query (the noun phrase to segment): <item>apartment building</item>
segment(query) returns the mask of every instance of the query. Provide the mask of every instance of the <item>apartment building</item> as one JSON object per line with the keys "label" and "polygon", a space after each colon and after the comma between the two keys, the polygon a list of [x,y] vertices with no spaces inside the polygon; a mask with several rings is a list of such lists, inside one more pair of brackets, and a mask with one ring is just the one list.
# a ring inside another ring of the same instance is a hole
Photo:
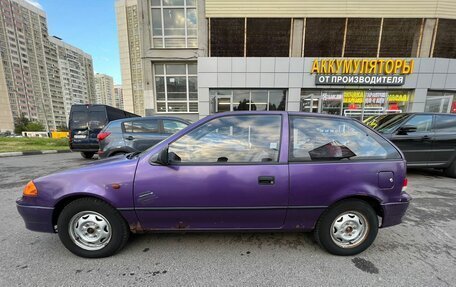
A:
{"label": "apartment building", "polygon": [[[322,2],[293,0],[286,1],[256,0],[249,1],[191,0],[137,0],[135,5],[139,23],[139,40],[142,63],[142,85],[144,92],[145,114],[173,114],[194,120],[217,112],[243,110],[282,110],[316,112],[343,115],[362,119],[375,114],[414,111],[456,112],[456,4],[451,1],[431,1],[400,0],[393,3],[368,0],[361,3],[347,0]],[[121,45],[126,44],[125,39],[119,39]],[[122,69],[129,70],[128,66],[122,64]]]}
{"label": "apartment building", "polygon": [[49,38],[54,47],[53,48],[57,50],[57,57],[60,83],[62,87],[64,108],[67,123],[72,104],[80,104],[95,103],[96,101],[93,73],[93,68],[92,57],[80,49],[64,42],[59,38],[54,36]]}
{"label": "apartment building", "polygon": [[67,44],[59,39],[49,36],[45,11],[24,0],[0,0],[0,56],[2,63],[2,69],[0,82],[4,81],[7,88],[0,88],[0,102],[10,104],[0,106],[0,114],[10,120],[1,121],[2,130],[12,130],[11,123],[14,119],[23,115],[32,120],[40,121],[49,130],[67,126],[69,109],[72,103],[80,102],[89,103],[94,101],[94,91],[93,66],[91,57],[79,49]]}
{"label": "apartment building", "polygon": [[115,102],[113,78],[110,76],[105,74],[97,73],[96,73],[94,78],[95,80],[95,87],[96,103],[99,104],[103,104],[112,106],[116,106]]}
{"label": "apartment building", "polygon": [[120,109],[124,109],[123,94],[123,92],[122,85],[114,85],[114,95],[115,107]]}
{"label": "apartment building", "polygon": [[140,15],[138,11],[138,0],[117,0],[115,4],[116,12],[120,56],[121,72],[123,93],[124,105],[125,110],[140,115],[146,115],[144,82],[142,54],[141,47],[143,33],[140,26]]}

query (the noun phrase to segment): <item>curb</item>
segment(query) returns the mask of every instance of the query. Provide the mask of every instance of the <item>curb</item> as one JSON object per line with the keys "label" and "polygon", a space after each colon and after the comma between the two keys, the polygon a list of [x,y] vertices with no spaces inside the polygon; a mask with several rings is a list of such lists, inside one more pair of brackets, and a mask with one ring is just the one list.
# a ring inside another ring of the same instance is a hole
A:
{"label": "curb", "polygon": [[8,152],[0,153],[0,158],[5,157],[23,156],[32,155],[50,154],[63,153],[68,153],[72,151],[70,150],[43,150],[39,151],[33,151],[15,152]]}

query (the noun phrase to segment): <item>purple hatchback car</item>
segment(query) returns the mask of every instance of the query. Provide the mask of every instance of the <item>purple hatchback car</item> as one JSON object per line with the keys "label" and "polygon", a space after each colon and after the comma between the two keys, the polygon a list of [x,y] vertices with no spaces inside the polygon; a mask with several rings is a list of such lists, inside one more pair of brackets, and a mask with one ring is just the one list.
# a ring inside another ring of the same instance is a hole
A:
{"label": "purple hatchback car", "polygon": [[216,114],[202,119],[140,154],[134,153],[105,160],[80,168],[61,172],[35,179],[26,186],[23,196],[17,200],[17,207],[28,229],[43,232],[57,232],[64,246],[75,254],[84,257],[103,257],[113,255],[127,243],[130,232],[166,231],[313,231],[317,242],[330,253],[340,255],[354,255],[368,248],[376,237],[378,228],[399,224],[409,204],[410,198],[406,191],[406,164],[400,151],[390,142],[372,130],[352,119],[326,115],[275,111],[271,112],[241,112]]}

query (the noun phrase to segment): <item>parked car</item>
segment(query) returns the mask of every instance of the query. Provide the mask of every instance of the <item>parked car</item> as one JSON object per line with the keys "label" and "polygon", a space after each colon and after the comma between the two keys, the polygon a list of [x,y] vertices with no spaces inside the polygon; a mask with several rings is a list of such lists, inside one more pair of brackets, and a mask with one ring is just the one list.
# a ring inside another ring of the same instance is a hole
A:
{"label": "parked car", "polygon": [[82,105],[72,105],[69,118],[69,145],[71,150],[81,152],[82,157],[89,159],[99,150],[97,135],[106,124],[111,121],[123,118],[134,117],[139,117],[138,115],[106,105],[95,105],[86,104]]}
{"label": "parked car", "polygon": [[382,124],[387,121],[393,117],[397,115],[398,114],[383,114],[381,115],[371,116],[363,120],[363,124],[372,128],[374,128]]}
{"label": "parked car", "polygon": [[209,116],[189,126],[142,153],[107,159],[87,166],[37,178],[27,184],[21,198],[17,200],[17,207],[28,229],[45,232],[57,232],[64,246],[75,254],[84,257],[101,257],[113,255],[125,245],[131,232],[160,231],[271,231],[313,231],[317,242],[330,253],[341,255],[354,255],[368,248],[376,237],[378,228],[399,224],[408,206],[410,198],[406,191],[406,164],[400,151],[382,136],[353,119],[319,114],[270,111],[266,112],[245,112],[223,113]]}
{"label": "parked car", "polygon": [[452,177],[456,177],[456,114],[428,113],[402,113],[389,117],[387,121],[374,128],[393,142],[403,153],[409,167],[430,167],[443,169],[446,175]]}
{"label": "parked car", "polygon": [[98,154],[100,158],[104,158],[117,155],[140,151],[143,151],[182,129],[191,123],[187,121],[176,117],[162,116],[129,118],[110,122],[98,135],[99,147]]}

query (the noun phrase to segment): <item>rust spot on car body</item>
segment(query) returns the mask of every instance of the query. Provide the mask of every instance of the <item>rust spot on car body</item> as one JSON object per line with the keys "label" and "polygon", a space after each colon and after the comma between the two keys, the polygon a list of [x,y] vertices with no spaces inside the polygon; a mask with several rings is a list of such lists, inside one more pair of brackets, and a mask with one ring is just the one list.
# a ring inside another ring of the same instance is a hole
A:
{"label": "rust spot on car body", "polygon": [[139,222],[135,222],[137,223],[130,224],[130,231],[133,233],[144,233],[144,230]]}

